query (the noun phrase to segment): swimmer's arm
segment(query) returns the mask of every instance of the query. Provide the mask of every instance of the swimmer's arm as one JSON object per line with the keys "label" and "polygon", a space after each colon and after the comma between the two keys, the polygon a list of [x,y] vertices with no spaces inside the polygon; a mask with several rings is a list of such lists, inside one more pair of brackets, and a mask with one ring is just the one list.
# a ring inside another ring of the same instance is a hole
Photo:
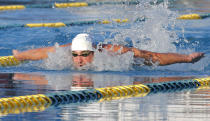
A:
{"label": "swimmer's arm", "polygon": [[131,48],[131,49],[134,53],[134,57],[138,57],[146,59],[145,60],[144,64],[145,63],[147,65],[152,65],[152,64],[157,62],[160,66],[173,64],[178,63],[194,63],[198,61],[202,58],[204,57],[204,53],[199,53],[197,52],[189,54],[185,54],[171,53],[159,53],[153,52],[142,50],[137,49],[135,48]]}
{"label": "swimmer's arm", "polygon": [[[55,52],[55,47],[53,46],[51,47],[47,47],[34,49],[28,50],[22,52],[16,51],[18,50],[13,50],[13,54],[15,58],[21,61],[26,60],[40,60],[48,58],[48,53],[51,52]],[[66,47],[71,45],[71,43],[63,45],[60,45],[60,47]]]}
{"label": "swimmer's arm", "polygon": [[113,45],[107,44],[109,45],[105,45],[102,47],[108,50],[108,51],[117,52],[121,54],[125,53],[129,51],[135,52],[134,53],[134,57],[137,58],[143,58],[145,59],[144,64],[147,65],[153,65],[153,63],[157,63],[162,66],[164,65],[168,65],[176,63],[192,63],[196,62],[202,58],[203,56],[204,58],[204,53],[193,53],[188,55],[175,53],[159,53],[153,52],[142,50],[140,50],[136,48],[130,48],[123,46],[117,45]]}

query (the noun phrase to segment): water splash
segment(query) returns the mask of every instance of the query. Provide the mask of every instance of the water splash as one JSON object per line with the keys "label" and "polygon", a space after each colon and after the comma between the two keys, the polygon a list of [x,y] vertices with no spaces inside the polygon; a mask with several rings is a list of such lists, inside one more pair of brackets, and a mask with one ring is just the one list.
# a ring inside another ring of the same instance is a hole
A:
{"label": "water splash", "polygon": [[40,67],[51,70],[60,70],[73,68],[72,67],[73,64],[71,60],[72,60],[71,51],[69,47],[59,47],[59,44],[56,43],[55,45],[56,51],[53,53],[48,53],[48,58],[44,60]]}
{"label": "water splash", "polygon": [[131,52],[126,53],[121,55],[108,52],[109,51],[104,50],[103,52],[97,52],[96,50],[94,60],[92,65],[94,65],[94,68],[93,69],[97,71],[127,71],[132,69],[132,65],[134,62],[133,53]]}
{"label": "water splash", "polygon": [[[125,43],[128,39],[132,41],[132,46],[133,46],[140,49],[152,51],[157,52],[176,52],[176,46],[172,43],[179,41],[178,37],[173,27],[175,23],[175,17],[176,13],[171,11],[168,9],[163,5],[159,5],[157,6],[153,6],[148,9],[149,8],[141,8],[143,6],[139,6],[140,8],[135,8],[137,9],[134,18],[140,16],[144,15],[147,18],[145,22],[141,23],[136,23],[131,25],[130,28],[122,29],[117,29],[113,30],[112,34],[115,34],[114,38],[105,40],[107,42],[118,43],[127,45],[129,43]],[[168,29],[170,28],[171,30]]]}
{"label": "water splash", "polygon": [[[131,70],[133,62],[133,53],[131,52],[126,53],[121,55],[109,52],[105,50],[102,52],[95,51],[94,55],[94,59],[93,63],[87,65],[77,69],[80,70],[86,70],[105,71],[122,71]],[[71,51],[68,46],[68,48],[59,47],[59,45],[57,44],[55,45],[56,49],[55,53],[50,53],[48,54],[48,58],[45,60],[43,62],[40,67],[44,68],[48,70],[58,70],[69,69],[73,70],[75,69],[73,65]]]}
{"label": "water splash", "polygon": [[[182,50],[178,49],[174,43],[179,43],[180,41],[189,42],[185,39],[181,40],[178,36],[175,29],[177,13],[168,9],[167,6],[167,0],[165,3],[157,5],[152,6],[145,3],[140,4],[134,8],[123,6],[118,7],[107,12],[111,18],[118,16],[122,18],[123,14],[125,18],[131,18],[132,24],[118,25],[114,23],[110,25],[98,26],[91,26],[84,30],[83,31],[90,33],[94,35],[102,34],[98,36],[103,36],[100,41],[103,41],[103,43],[108,43],[127,46],[132,46],[143,50],[147,50],[155,52],[170,52],[189,53],[194,51],[194,49],[189,48]],[[133,70],[133,64],[136,64],[135,60],[134,60],[132,52],[120,55],[116,54],[110,55],[110,53],[106,51],[101,52],[95,52],[95,56],[92,64],[84,67],[80,70],[87,69],[98,71],[122,71]],[[55,54],[50,53],[48,59],[44,61],[43,67],[47,69],[59,70],[66,69],[74,69],[73,64],[71,60],[71,54],[69,50],[67,52],[65,49],[57,48]],[[163,69],[176,70],[178,65],[178,69],[190,69],[188,70],[194,69],[201,70],[207,65],[202,61],[199,63],[197,63],[192,66],[192,64],[179,64],[169,66],[165,67],[158,67],[158,69]],[[98,14],[106,8],[101,7],[94,15],[95,17],[99,18],[103,18],[107,15]],[[139,23],[140,22],[134,23],[135,18],[146,16],[146,21]],[[126,10],[133,10],[135,14],[124,14],[129,12],[122,11],[118,8],[123,8]],[[114,15],[109,12],[113,10],[118,15]],[[142,60],[136,63],[142,65],[143,65]],[[156,68],[155,65],[152,69]]]}

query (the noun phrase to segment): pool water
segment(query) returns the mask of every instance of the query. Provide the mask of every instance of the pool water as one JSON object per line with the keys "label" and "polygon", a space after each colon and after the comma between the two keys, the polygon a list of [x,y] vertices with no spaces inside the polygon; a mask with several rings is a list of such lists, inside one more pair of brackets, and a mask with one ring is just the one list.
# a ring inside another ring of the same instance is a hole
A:
{"label": "pool water", "polygon": [[[64,105],[52,106],[44,110],[36,112],[28,112],[17,114],[11,113],[13,114],[2,113],[1,119],[10,121],[13,120],[42,120],[44,121],[51,120],[108,120],[112,121],[119,120],[152,120],[207,120],[209,117],[209,88],[208,87],[204,88],[196,88],[181,90],[152,93],[148,95],[142,97],[138,97],[122,98],[117,100],[103,101],[101,102],[95,101],[83,103],[72,103]],[[13,78],[8,79],[12,73],[7,73],[1,74],[1,96],[5,97],[26,95],[39,94],[48,94],[54,92],[61,92],[65,90],[70,90],[75,91],[87,89],[107,87],[130,85],[144,83],[142,84],[154,83],[158,83],[177,80],[189,79],[196,78],[192,76],[174,76],[166,77],[150,76],[132,75],[128,73],[118,73],[116,74],[108,72],[104,73],[95,73],[67,72],[63,73],[51,72],[49,73],[44,73],[40,74],[34,73],[13,73]]]}
{"label": "pool water", "polygon": [[[15,49],[22,51],[41,47],[61,45],[68,43],[79,33],[88,33],[92,36],[95,43],[105,43],[118,44],[128,46],[133,46],[140,49],[158,52],[174,52],[186,54],[193,52],[204,52],[206,56],[199,61],[193,64],[190,63],[176,64],[165,66],[133,66],[132,52],[114,57],[102,52],[103,56],[96,54],[94,63],[94,67],[87,71],[77,71],[72,68],[72,64],[69,58],[68,48],[57,48],[56,53],[49,55],[49,59],[42,61],[27,62],[18,66],[4,67],[0,67],[0,97],[7,97],[37,94],[47,94],[53,92],[72,90],[99,88],[124,85],[130,85],[142,83],[148,83],[179,80],[206,77],[210,75],[210,33],[210,19],[208,18],[197,20],[180,20],[176,19],[179,15],[192,13],[205,14],[210,12],[210,0],[167,0],[157,5],[151,4],[151,0],[143,0],[137,5],[118,4],[112,5],[98,5],[85,7],[63,8],[28,8],[21,10],[16,10],[0,11],[0,25],[9,25],[33,23],[49,23],[73,21],[74,22],[80,21],[99,20],[128,19],[129,21],[125,23],[120,23],[112,22],[108,24],[81,25],[56,28],[38,28],[16,27],[0,29],[0,56],[12,55],[12,50]],[[45,121],[58,120],[107,120],[111,121],[136,120],[148,121],[161,120],[197,120],[208,120],[210,108],[209,107],[209,87],[201,89],[190,89],[174,92],[157,93],[141,97],[137,97],[100,102],[80,103],[51,107],[39,112],[27,112],[19,114],[7,114],[0,117],[0,120],[6,121],[19,120],[41,120]],[[50,0],[40,1],[11,0],[9,1],[0,3],[2,5],[14,3],[27,4],[51,3],[55,2]],[[145,21],[135,22],[136,18],[145,18]]]}

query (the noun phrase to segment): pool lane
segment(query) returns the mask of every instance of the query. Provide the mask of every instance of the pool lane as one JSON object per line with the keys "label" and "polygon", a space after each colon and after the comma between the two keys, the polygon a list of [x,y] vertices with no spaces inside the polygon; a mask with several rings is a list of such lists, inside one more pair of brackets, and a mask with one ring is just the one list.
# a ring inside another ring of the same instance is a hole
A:
{"label": "pool lane", "polygon": [[56,106],[74,103],[79,103],[100,102],[104,101],[117,100],[126,98],[137,97],[145,97],[143,96],[159,93],[166,92],[171,93],[179,91],[197,89],[197,88],[208,87],[210,81],[210,77],[205,77],[207,78],[199,78],[187,80],[181,80],[165,82],[156,83],[140,84],[135,85],[119,86],[100,88],[91,89],[76,91],[64,91],[57,93],[39,94],[14,97],[1,98],[0,103],[1,115],[14,114],[22,113],[27,112],[33,112],[42,111],[51,106]]}

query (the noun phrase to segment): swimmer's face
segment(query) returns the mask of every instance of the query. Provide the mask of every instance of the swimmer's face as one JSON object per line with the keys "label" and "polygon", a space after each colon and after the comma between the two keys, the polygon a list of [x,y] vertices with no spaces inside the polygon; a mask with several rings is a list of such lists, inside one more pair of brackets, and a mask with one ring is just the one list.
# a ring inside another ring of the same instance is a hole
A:
{"label": "swimmer's face", "polygon": [[75,67],[78,68],[88,64],[92,62],[93,61],[94,53],[93,51],[72,51],[72,59]]}

